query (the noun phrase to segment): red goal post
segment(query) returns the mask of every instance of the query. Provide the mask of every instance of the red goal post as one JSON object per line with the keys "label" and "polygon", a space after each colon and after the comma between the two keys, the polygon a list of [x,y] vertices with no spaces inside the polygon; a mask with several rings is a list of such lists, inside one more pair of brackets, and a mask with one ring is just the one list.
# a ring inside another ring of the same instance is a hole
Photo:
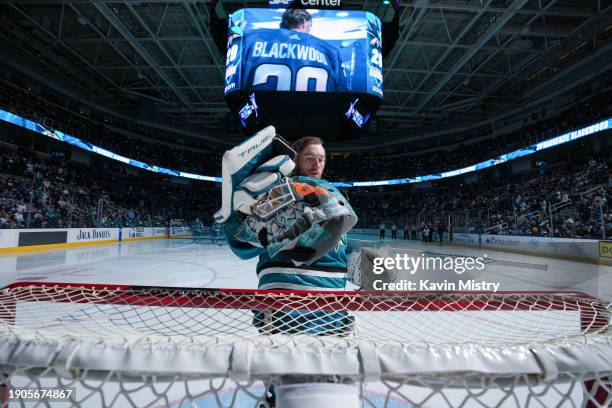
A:
{"label": "red goal post", "polygon": [[[425,390],[424,401],[449,398],[443,393],[456,392],[482,403],[474,388],[500,393],[499,399],[542,398],[540,388],[554,390],[555,396],[570,401],[583,397],[583,406],[604,407],[612,402],[609,379],[612,374],[612,340],[609,304],[578,292],[453,293],[449,292],[311,292],[276,290],[239,290],[26,282],[8,286],[0,293],[0,365],[5,373],[3,388],[42,382],[45,377],[74,383],[82,389],[87,381],[103,381],[96,394],[116,384],[123,398],[131,397],[123,382],[142,382],[154,398],[162,398],[154,388],[160,384],[175,384],[179,390],[194,382],[220,380],[225,386],[198,385],[198,392],[172,397],[187,401],[206,397],[219,402],[228,391],[234,396],[232,406],[239,406],[243,394],[257,401],[264,394],[251,391],[254,384],[270,384],[294,373],[321,378],[344,378],[374,385],[361,397],[375,407],[379,400],[401,399],[414,406],[423,406],[411,396],[415,389]],[[256,328],[253,324],[254,311],[265,317]],[[87,399],[74,399],[72,406],[86,405]]]}

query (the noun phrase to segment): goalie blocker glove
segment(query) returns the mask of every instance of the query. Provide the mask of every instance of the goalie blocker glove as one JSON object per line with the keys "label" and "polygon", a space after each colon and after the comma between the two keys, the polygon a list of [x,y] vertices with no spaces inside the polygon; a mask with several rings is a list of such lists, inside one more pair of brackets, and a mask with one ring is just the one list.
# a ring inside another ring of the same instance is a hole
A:
{"label": "goalie blocker glove", "polygon": [[251,215],[257,202],[265,197],[268,192],[281,181],[283,177],[288,176],[293,170],[296,164],[286,155],[278,155],[267,161],[256,169],[254,174],[250,175],[240,183],[234,192],[232,201],[233,209],[247,215]]}
{"label": "goalie blocker glove", "polygon": [[251,207],[270,189],[283,177],[289,175],[293,170],[296,164],[289,158],[295,154],[285,141],[276,134],[274,127],[268,126],[244,142],[225,152],[222,161],[222,206],[214,215],[215,222],[224,223],[237,211],[248,215],[251,211]]}

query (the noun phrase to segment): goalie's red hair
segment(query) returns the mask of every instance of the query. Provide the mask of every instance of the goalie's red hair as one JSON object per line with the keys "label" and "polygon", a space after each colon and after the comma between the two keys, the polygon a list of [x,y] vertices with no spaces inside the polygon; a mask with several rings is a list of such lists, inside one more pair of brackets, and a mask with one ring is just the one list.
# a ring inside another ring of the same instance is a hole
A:
{"label": "goalie's red hair", "polygon": [[299,139],[292,144],[292,148],[296,154],[294,160],[296,164],[298,159],[305,149],[310,145],[323,145],[323,142],[321,138],[313,136],[307,136]]}

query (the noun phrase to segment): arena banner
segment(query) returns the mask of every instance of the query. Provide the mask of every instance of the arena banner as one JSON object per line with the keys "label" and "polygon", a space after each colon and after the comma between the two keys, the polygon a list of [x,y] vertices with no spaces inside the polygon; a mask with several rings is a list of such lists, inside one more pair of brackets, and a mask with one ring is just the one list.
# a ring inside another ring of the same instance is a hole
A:
{"label": "arena banner", "polygon": [[169,234],[168,228],[162,227],[152,227],[151,230],[151,236],[156,237],[167,237]]}
{"label": "arena banner", "polygon": [[599,244],[599,255],[601,258],[612,259],[612,241],[600,241]]}
{"label": "arena banner", "polygon": [[9,252],[17,250],[22,250],[39,249],[47,247],[56,247],[76,245],[83,243],[92,243],[106,241],[118,241],[118,228],[83,228],[61,229],[40,229],[28,229],[0,230],[0,252]]}
{"label": "arena banner", "polygon": [[[168,237],[168,228],[162,227],[130,227],[126,228],[80,228],[58,229],[0,229],[0,253],[5,253],[53,248],[78,246],[88,244],[93,245],[97,243],[106,244],[116,242],[143,239],[160,239]],[[190,229],[186,227],[174,227],[176,234],[190,234]]]}
{"label": "arena banner", "polygon": [[527,236],[484,235],[484,233],[481,238],[483,248],[489,248],[544,255],[556,256],[566,258],[572,258],[596,261],[599,257],[598,241],[589,239],[577,239]]}
{"label": "arena banner", "polygon": [[46,230],[42,229],[40,230],[28,230],[19,232],[18,245],[20,247],[40,245],[63,244],[67,242],[67,231],[63,230]]}
{"label": "arena banner", "polygon": [[127,227],[122,229],[121,234],[121,241],[125,241],[145,239],[163,238],[168,237],[168,229],[164,227]]}
{"label": "arena banner", "polygon": [[189,227],[179,226],[181,227],[174,226],[176,227],[170,227],[170,237],[175,236],[186,236],[191,235],[191,230]]}
{"label": "arena banner", "polygon": [[119,236],[119,232],[118,228],[73,228],[68,230],[68,243],[96,242],[97,241],[117,241]]}
{"label": "arena banner", "polygon": [[[450,170],[442,173],[387,180],[369,181],[345,181],[331,183],[336,186],[350,188],[365,186],[376,186],[419,183],[453,177],[500,165],[512,160],[530,155],[540,151],[558,146],[594,134],[606,131],[612,127],[612,118],[600,119],[595,123],[543,141],[536,144],[513,151],[485,161],[462,168]],[[215,177],[184,172],[147,164],[134,159],[128,158],[91,144],[57,130],[48,128],[44,125],[30,120],[8,111],[0,109],[0,120],[10,123],[90,152],[149,171],[185,178],[221,183],[221,177]],[[231,80],[231,73],[238,68],[227,66],[226,71],[226,82]],[[379,75],[369,75],[375,78]],[[230,91],[226,89],[226,94]]]}
{"label": "arena banner", "polygon": [[457,233],[453,233],[453,243],[457,243],[462,244],[473,246],[479,246],[479,237],[477,234]]}
{"label": "arena banner", "polygon": [[122,240],[144,238],[148,236],[152,236],[152,233],[151,235],[147,235],[148,231],[144,231],[147,229],[151,230],[149,229],[151,228],[139,227],[126,227],[128,228],[123,228],[123,231]]}
{"label": "arena banner", "polygon": [[[462,233],[453,233],[453,237],[452,244],[510,252],[514,252],[537,256],[546,256],[572,259],[595,262],[607,251],[608,256],[612,258],[612,241],[604,242],[600,242],[598,247],[598,241],[590,239],[579,239],[544,237],[476,234]],[[445,243],[448,243],[448,234],[444,233]]]}

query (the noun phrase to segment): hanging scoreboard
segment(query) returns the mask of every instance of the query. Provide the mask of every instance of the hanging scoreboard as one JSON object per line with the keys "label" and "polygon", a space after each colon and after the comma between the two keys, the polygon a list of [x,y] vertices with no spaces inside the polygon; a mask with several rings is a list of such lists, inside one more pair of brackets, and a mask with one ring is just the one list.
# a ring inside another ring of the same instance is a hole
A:
{"label": "hanging scoreboard", "polygon": [[341,4],[328,4],[328,9],[300,9],[300,18],[306,16],[309,22],[308,26],[297,28],[286,24],[288,11],[295,10],[296,6],[306,7],[299,2],[293,2],[292,8],[275,8],[288,6],[281,0],[267,8],[244,8],[233,11],[227,18],[226,64],[224,84],[224,93],[226,101],[239,120],[242,129],[250,133],[271,123],[290,137],[299,137],[305,134],[316,134],[324,137],[341,138],[353,137],[364,129],[372,116],[381,105],[383,96],[383,25],[376,15],[368,11],[333,9]]}

